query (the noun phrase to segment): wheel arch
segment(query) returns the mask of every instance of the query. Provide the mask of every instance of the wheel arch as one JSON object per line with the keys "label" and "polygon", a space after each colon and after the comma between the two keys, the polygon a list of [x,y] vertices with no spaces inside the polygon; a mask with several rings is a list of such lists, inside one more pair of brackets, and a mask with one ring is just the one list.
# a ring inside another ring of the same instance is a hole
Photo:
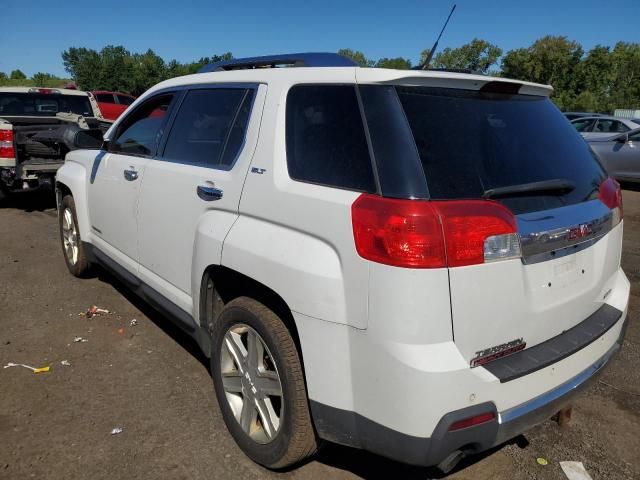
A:
{"label": "wheel arch", "polygon": [[210,334],[211,326],[224,306],[233,299],[244,296],[252,298],[272,310],[283,322],[290,332],[296,346],[304,370],[304,362],[299,333],[291,309],[282,297],[270,287],[237,271],[221,265],[211,265],[205,269],[202,277],[198,312],[198,318],[200,325],[205,327]]}
{"label": "wheel arch", "polygon": [[76,208],[76,214],[81,237],[84,241],[88,241],[90,230],[90,224],[88,212],[86,189],[86,171],[84,166],[78,163],[67,161],[58,171],[56,175],[55,187],[57,204],[59,206],[64,196],[68,194],[74,197]]}

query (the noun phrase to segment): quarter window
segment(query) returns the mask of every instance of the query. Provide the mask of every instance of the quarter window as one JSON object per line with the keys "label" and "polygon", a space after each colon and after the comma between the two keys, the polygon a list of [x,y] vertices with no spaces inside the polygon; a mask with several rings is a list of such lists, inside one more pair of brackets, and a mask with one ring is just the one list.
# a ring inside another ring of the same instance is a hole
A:
{"label": "quarter window", "polygon": [[124,95],[116,95],[118,100],[118,103],[122,105],[131,105],[135,100],[134,98]]}
{"label": "quarter window", "polygon": [[286,130],[287,164],[290,177],[296,180],[359,191],[372,192],[376,190],[372,165],[359,106],[354,85],[301,85],[292,87],[287,96]]}
{"label": "quarter window", "polygon": [[155,97],[147,101],[125,118],[119,129],[116,137],[111,143],[109,150],[126,154],[147,156],[154,155],[165,124],[170,103],[173,98],[173,94],[163,94]]}
{"label": "quarter window", "polygon": [[248,120],[253,90],[247,89],[205,89],[193,90],[187,93],[182,103],[171,128],[163,155],[164,159],[196,165],[212,167],[223,165],[230,166],[234,161],[243,142]]}

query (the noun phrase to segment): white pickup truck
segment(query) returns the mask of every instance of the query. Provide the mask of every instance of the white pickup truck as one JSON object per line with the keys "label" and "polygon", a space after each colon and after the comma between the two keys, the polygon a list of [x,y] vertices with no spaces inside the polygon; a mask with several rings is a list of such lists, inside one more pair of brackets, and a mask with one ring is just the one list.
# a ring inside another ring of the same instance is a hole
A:
{"label": "white pickup truck", "polygon": [[74,138],[78,131],[92,129],[107,130],[111,123],[103,118],[95,100],[90,93],[76,90],[51,88],[9,87],[1,87],[0,92],[0,198],[12,191],[52,186],[56,172],[64,162],[65,155],[73,148]]}

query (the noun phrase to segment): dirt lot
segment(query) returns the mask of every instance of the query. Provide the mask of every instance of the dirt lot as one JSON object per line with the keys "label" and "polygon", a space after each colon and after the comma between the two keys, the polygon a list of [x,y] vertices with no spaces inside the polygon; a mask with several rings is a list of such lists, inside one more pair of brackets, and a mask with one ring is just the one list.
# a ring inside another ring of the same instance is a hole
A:
{"label": "dirt lot", "polygon": [[[235,445],[222,423],[205,360],[191,341],[166,320],[126,292],[124,288],[106,274],[87,280],[77,280],[66,271],[59,244],[55,210],[50,198],[26,193],[0,204],[0,363],[16,362],[36,366],[51,365],[51,372],[36,375],[23,368],[0,369],[0,479],[138,479],[282,478],[286,479],[351,478],[433,478],[437,472],[400,465],[375,456],[338,446],[328,446],[315,459],[295,470],[280,474],[271,473],[248,460]],[[640,192],[625,191],[625,238],[622,264],[632,284],[631,322],[623,350],[593,387],[577,401],[571,426],[563,430],[550,421],[538,427],[516,442],[465,462],[448,479],[565,479],[558,462],[565,460],[582,461],[594,480],[640,478],[640,219]],[[77,315],[94,303],[117,313],[88,320]],[[114,426],[124,428],[120,435],[109,435]],[[536,457],[547,458],[548,466],[537,465]],[[88,341],[74,343],[78,335]],[[138,325],[129,326],[134,317]],[[66,359],[71,366],[60,365]]]}

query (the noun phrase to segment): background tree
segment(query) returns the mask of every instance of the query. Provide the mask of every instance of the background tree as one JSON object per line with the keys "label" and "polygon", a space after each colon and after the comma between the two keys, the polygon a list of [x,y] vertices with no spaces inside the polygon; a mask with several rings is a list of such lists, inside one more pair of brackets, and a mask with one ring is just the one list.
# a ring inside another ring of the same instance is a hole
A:
{"label": "background tree", "polygon": [[502,76],[546,84],[551,84],[554,88],[553,99],[560,108],[568,108],[572,106],[581,89],[582,79],[581,61],[584,51],[578,42],[568,40],[565,36],[546,36],[534,42],[529,48],[509,51],[505,56],[502,63]]}
{"label": "background tree", "polygon": [[573,109],[584,111],[588,111],[597,112],[610,110],[612,106],[611,101],[611,88],[613,79],[612,62],[612,55],[608,46],[597,45],[590,50],[584,58],[581,66],[582,84],[577,95]]}
{"label": "background tree", "polygon": [[51,80],[55,77],[54,76],[48,73],[38,72],[32,76],[32,80],[35,86],[40,87],[46,87],[50,80]]}
{"label": "background tree", "polygon": [[7,74],[4,72],[0,72],[0,81],[6,81],[8,78]]}
{"label": "background tree", "polygon": [[93,49],[71,47],[62,53],[62,57],[65,70],[69,73],[80,89],[89,90],[95,90],[99,88],[99,78],[102,67],[100,55]]}
{"label": "background tree", "polygon": [[27,78],[26,76],[21,70],[17,69],[15,70],[13,70],[10,74],[10,79],[15,80],[23,80]]}
{"label": "background tree", "polygon": [[618,42],[615,46],[611,53],[611,69],[612,73],[611,86],[611,105],[616,106],[613,108],[636,108],[640,109],[640,44],[634,43]]}
{"label": "background tree", "polygon": [[399,70],[410,69],[411,67],[411,60],[407,59],[401,57],[389,58],[384,57],[375,62],[375,67],[380,68],[401,69]]}
{"label": "background tree", "polygon": [[154,53],[150,48],[143,54],[134,54],[132,58],[133,64],[133,81],[130,93],[137,96],[141,94],[152,86],[167,78],[168,70],[163,59]]}
{"label": "background tree", "polygon": [[351,59],[356,62],[359,66],[364,67],[370,67],[376,63],[372,60],[367,59],[363,52],[355,50],[349,49],[340,49],[337,53],[341,55]]}
{"label": "background tree", "polygon": [[[430,66],[438,68],[457,69],[469,70],[485,74],[489,73],[491,67],[495,65],[502,54],[502,49],[495,45],[483,39],[474,38],[470,43],[465,44],[458,48],[446,48],[441,52],[436,54],[432,60]],[[430,50],[426,49],[421,54],[421,65],[425,62]]]}

